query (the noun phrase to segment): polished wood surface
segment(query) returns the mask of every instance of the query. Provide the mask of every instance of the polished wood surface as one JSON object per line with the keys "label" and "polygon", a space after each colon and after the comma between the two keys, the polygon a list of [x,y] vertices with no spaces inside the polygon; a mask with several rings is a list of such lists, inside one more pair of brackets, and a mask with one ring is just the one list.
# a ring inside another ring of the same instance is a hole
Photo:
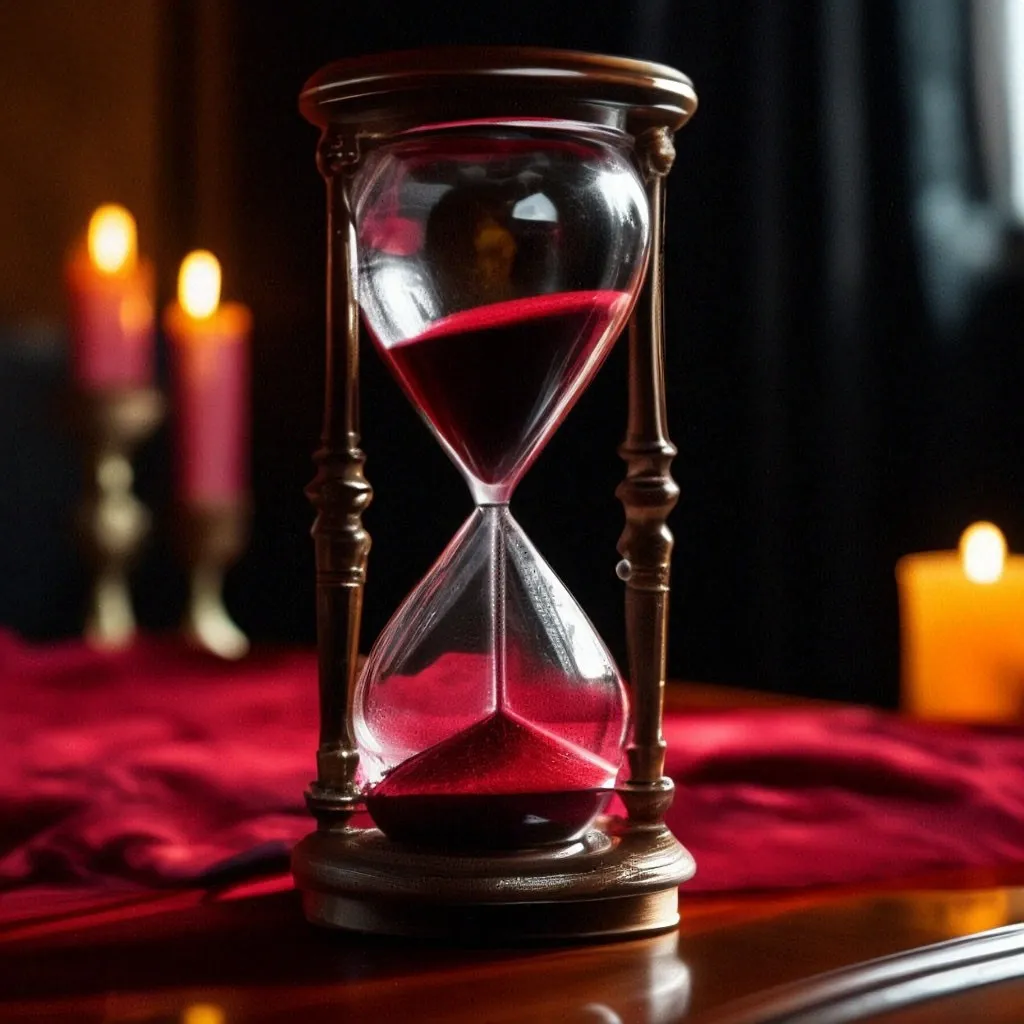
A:
{"label": "polished wood surface", "polygon": [[[900,1021],[925,1019],[935,1022],[991,1019],[992,1015],[1015,1009],[1018,1016],[1003,1019],[1019,1020],[1024,990],[1024,925],[1012,925],[878,959],[756,995],[709,1017],[718,1024],[822,1024],[829,1021]],[[974,1015],[984,1007],[990,1010],[982,1016]]]}
{"label": "polished wood surface", "polygon": [[[150,899],[133,919],[111,921],[109,912],[41,927],[22,926],[0,935],[0,1020],[187,1021],[190,1006],[219,1006],[226,1021],[660,1021],[870,1020],[842,1015],[778,1016],[777,1006],[792,1007],[793,993],[769,994],[778,987],[870,959],[1024,921],[1024,890],[1005,887],[983,890],[881,893],[843,897],[804,894],[766,899],[707,899],[695,901],[679,932],[636,941],[571,948],[493,949],[420,944],[322,932],[304,923],[296,893],[284,892],[173,909],[187,897],[167,896],[168,910]],[[1004,984],[971,991],[968,998],[995,1011],[1017,993]],[[1017,951],[1002,956],[999,969],[1020,972],[1024,941],[1016,930]],[[883,1017],[887,1021],[984,1019],[938,1015],[942,1003],[930,1003],[930,1016]],[[977,982],[978,951],[963,947],[969,975]]]}

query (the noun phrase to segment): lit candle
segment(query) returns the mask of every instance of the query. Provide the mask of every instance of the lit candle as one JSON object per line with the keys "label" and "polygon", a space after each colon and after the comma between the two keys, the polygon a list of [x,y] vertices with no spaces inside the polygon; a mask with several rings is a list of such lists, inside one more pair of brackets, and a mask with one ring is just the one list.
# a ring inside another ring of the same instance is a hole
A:
{"label": "lit candle", "polygon": [[990,523],[976,523],[964,531],[958,552],[929,552],[904,556],[897,565],[901,615],[902,697],[904,709],[924,718],[985,722],[1018,720],[1024,713],[1024,556],[1007,555],[1006,542],[998,528]]}
{"label": "lit candle", "polygon": [[220,303],[221,271],[217,258],[207,251],[190,252],[181,265],[178,281],[178,301],[167,308],[165,325],[171,344],[176,430],[177,493],[179,500],[192,505],[231,506],[244,497],[248,489],[249,377],[249,341],[252,313],[241,303]]}
{"label": "lit candle", "polygon": [[66,275],[71,321],[73,374],[79,388],[90,391],[151,386],[153,378],[154,330],[154,275],[151,263],[138,257],[136,225],[133,216],[123,207],[109,203],[97,209],[90,219],[85,246],[77,247],[68,262]]}

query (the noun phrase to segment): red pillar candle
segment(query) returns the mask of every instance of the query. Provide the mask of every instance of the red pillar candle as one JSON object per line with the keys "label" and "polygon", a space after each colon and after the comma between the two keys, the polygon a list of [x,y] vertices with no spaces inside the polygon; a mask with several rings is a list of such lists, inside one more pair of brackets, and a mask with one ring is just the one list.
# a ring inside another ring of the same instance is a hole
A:
{"label": "red pillar candle", "polygon": [[221,505],[237,503],[248,492],[249,468],[248,464],[251,312],[243,304],[219,302],[221,275],[219,263],[211,253],[202,251],[190,253],[182,263],[178,281],[178,301],[167,308],[164,323],[171,343],[174,408],[176,423],[177,497],[186,504]]}
{"label": "red pillar candle", "polygon": [[73,376],[80,389],[90,391],[152,386],[154,371],[154,275],[151,263],[138,258],[135,220],[122,206],[110,204],[97,209],[90,220],[86,244],[77,248],[67,264],[66,277],[71,323]]}

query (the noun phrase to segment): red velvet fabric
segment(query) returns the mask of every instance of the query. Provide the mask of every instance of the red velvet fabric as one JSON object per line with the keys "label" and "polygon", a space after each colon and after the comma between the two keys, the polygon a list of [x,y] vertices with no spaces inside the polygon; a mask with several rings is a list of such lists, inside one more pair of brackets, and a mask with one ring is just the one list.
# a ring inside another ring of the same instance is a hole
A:
{"label": "red velvet fabric", "polygon": [[[312,773],[316,728],[315,656],[309,651],[263,651],[239,665],[227,665],[185,649],[175,640],[146,638],[128,653],[92,653],[76,642],[36,648],[0,631],[0,906],[25,908],[32,895],[74,886],[109,894],[130,887],[207,886],[284,869],[289,846],[310,828],[301,795]],[[816,708],[795,710],[719,711],[670,716],[666,724],[668,770],[679,786],[669,823],[699,861],[690,892],[776,888],[885,881],[953,867],[1001,868],[1024,861],[1024,731],[933,726],[865,709]]]}

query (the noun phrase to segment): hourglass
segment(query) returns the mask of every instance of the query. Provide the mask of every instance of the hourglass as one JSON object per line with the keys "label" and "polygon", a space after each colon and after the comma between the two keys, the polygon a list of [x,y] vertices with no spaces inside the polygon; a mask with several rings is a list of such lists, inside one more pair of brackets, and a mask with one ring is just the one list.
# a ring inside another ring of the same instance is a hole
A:
{"label": "hourglass", "polygon": [[[693,871],[693,859],[662,824],[673,786],[663,775],[662,705],[671,535],[664,522],[678,495],[668,469],[675,451],[665,433],[661,305],[662,183],[673,161],[672,137],[697,104],[688,79],[670,68],[631,60],[524,48],[473,48],[365,57],[330,65],[308,82],[301,99],[303,114],[322,129],[318,160],[328,186],[328,345],[325,425],[314,483],[321,727],[316,779],[306,797],[319,829],[297,846],[292,863],[308,917],[316,923],[382,933],[564,938],[599,937],[665,929],[678,921],[677,888]],[[622,454],[629,467],[619,493],[627,511],[617,573],[625,581],[630,690],[584,612],[513,518],[508,505],[518,484],[630,323],[630,413]],[[370,542],[361,518],[371,496],[358,435],[359,322],[371,344],[467,483],[475,508],[358,665],[360,613]],[[617,794],[626,815],[608,813]]]}

